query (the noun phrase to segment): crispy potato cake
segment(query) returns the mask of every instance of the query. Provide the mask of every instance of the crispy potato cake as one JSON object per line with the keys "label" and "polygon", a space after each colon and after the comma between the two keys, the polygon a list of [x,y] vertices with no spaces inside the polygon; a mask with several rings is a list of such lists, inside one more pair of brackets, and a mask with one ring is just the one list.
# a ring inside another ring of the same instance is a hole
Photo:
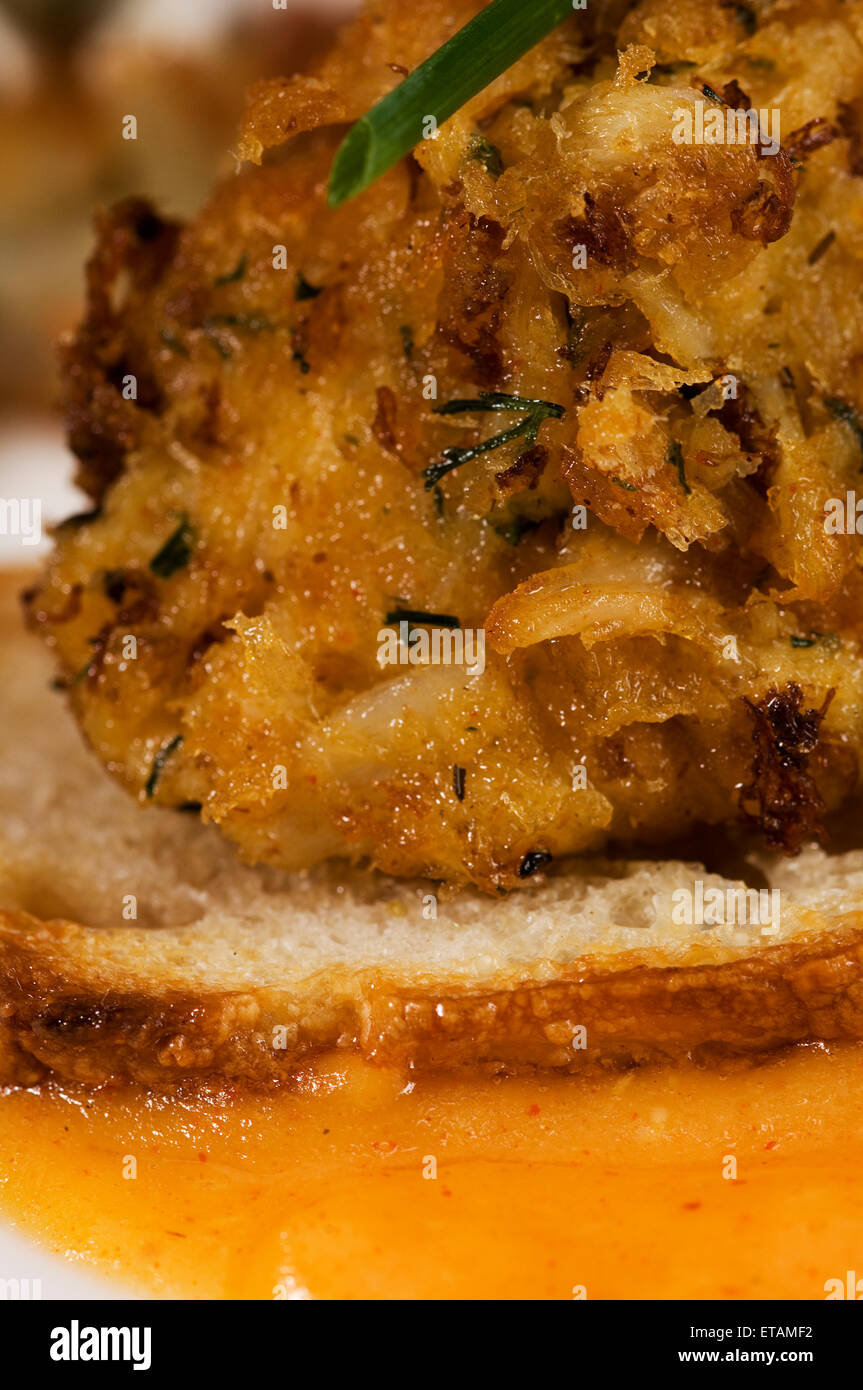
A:
{"label": "crispy potato cake", "polygon": [[[237,145],[238,167],[195,221],[181,228],[138,201],[104,214],[89,271],[89,312],[65,355],[70,438],[95,509],[63,526],[43,582],[26,598],[30,620],[56,650],[72,706],[93,749],[141,800],[199,811],[251,859],[297,870],[332,855],[369,860],[382,869],[505,891],[530,879],[552,858],[609,843],[670,840],[697,826],[741,823],[793,853],[856,790],[863,719],[860,553],[853,496],[863,462],[863,4],[850,0],[733,4],[704,0],[594,4],[562,26],[353,203],[327,207],[327,175],[345,128],[479,9],[472,0],[376,0],[312,76],[257,84]],[[447,662],[441,633],[486,641],[483,661]],[[397,665],[382,658],[398,630]]]}

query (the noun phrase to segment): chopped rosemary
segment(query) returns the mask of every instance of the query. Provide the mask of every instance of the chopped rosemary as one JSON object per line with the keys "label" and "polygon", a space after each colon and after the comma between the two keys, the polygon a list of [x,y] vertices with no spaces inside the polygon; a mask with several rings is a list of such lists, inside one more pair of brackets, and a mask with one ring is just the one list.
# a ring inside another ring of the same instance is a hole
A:
{"label": "chopped rosemary", "polygon": [[165,745],[156,753],[145,788],[145,794],[148,800],[152,798],[166,762],[171,755],[183,742],[183,736],[178,734],[169,743]]}
{"label": "chopped rosemary", "polygon": [[457,629],[461,627],[460,618],[451,615],[410,609],[399,606],[387,613],[386,618],[387,625],[394,624],[404,621],[408,622],[411,626],[424,626]]}
{"label": "chopped rosemary", "polygon": [[[863,452],[863,423],[857,411],[844,399],[832,398],[825,398],[825,405],[836,419],[846,424],[853,430],[860,448]],[[863,471],[863,464],[860,469]]]}
{"label": "chopped rosemary", "polygon": [[294,298],[296,302],[306,301],[316,299],[322,292],[324,286],[314,286],[308,281],[302,272],[298,272],[296,279]]}
{"label": "chopped rosemary", "polygon": [[471,137],[468,147],[468,156],[472,160],[480,163],[494,180],[498,179],[504,171],[503,159],[500,150],[485,137],[479,134],[475,134]]}
{"label": "chopped rosemary", "polygon": [[677,441],[673,441],[669,447],[666,458],[668,463],[676,469],[681,486],[683,490],[687,495],[691,494],[691,489],[687,481],[685,473],[685,462],[681,446]]}
{"label": "chopped rosemary", "polygon": [[233,351],[220,332],[221,329],[237,329],[253,334],[275,330],[275,325],[267,317],[259,315],[215,313],[207,316],[203,321],[203,329],[206,336],[216,348],[223,360],[231,360]]}
{"label": "chopped rosemary", "polygon": [[275,327],[274,323],[266,316],[255,314],[225,314],[220,313],[209,315],[204,321],[204,328],[223,326],[240,329],[253,334],[268,331],[274,331]]}
{"label": "chopped rosemary", "polygon": [[401,325],[399,329],[403,347],[404,355],[408,361],[412,361],[414,350],[414,341],[412,331],[410,325]]}
{"label": "chopped rosemary", "polygon": [[426,490],[430,490],[450,471],[488,452],[522,437],[529,448],[535,444],[541,424],[549,418],[560,419],[566,414],[563,406],[550,402],[499,393],[480,392],[478,398],[454,400],[435,407],[435,414],[448,415],[489,411],[525,411],[524,416],[518,424],[480,444],[463,449],[451,447],[444,450],[442,461],[423,470]]}
{"label": "chopped rosemary", "polygon": [[632,484],[628,483],[621,479],[616,475],[612,475],[611,480],[612,483],[622,489],[631,492],[637,492],[638,488]]}
{"label": "chopped rosemary", "polygon": [[808,266],[813,266],[818,263],[834,243],[836,239],[835,231],[831,229],[816,245],[810,253],[807,259]]}
{"label": "chopped rosemary", "polygon": [[810,648],[820,642],[826,650],[835,651],[841,647],[841,641],[835,632],[823,632],[811,630],[809,636],[805,637],[792,634],[790,638],[790,643],[793,648]]}
{"label": "chopped rosemary", "polygon": [[194,549],[195,533],[185,514],[176,529],[161,548],[150,561],[149,566],[151,572],[159,578],[166,579],[187,565]]}
{"label": "chopped rosemary", "polygon": [[453,769],[453,788],[457,798],[460,802],[464,801],[466,780],[466,768],[454,764]]}
{"label": "chopped rosemary", "polygon": [[708,84],[703,84],[701,89],[703,94],[710,99],[722,105],[726,104],[721,96],[719,96]]}
{"label": "chopped rosemary", "polygon": [[574,13],[571,0],[494,0],[353,126],[335,157],[327,195],[331,206],[337,206],[368,188],[428,135],[430,115],[438,127]]}
{"label": "chopped rosemary", "polygon": [[232,271],[217,278],[214,282],[215,287],[219,287],[237,282],[243,279],[246,273],[248,264],[248,255],[244,252],[241,256],[236,266]]}

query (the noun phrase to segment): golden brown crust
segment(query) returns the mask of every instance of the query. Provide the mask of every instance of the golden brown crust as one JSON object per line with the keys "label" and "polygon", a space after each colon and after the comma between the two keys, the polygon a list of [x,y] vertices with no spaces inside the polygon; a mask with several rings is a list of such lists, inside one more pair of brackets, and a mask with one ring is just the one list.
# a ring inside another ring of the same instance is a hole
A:
{"label": "golden brown crust", "polygon": [[286,1079],[311,1054],[336,1048],[356,1053],[371,1061],[425,1068],[479,1067],[492,1072],[546,1067],[569,1072],[691,1055],[703,1061],[731,1054],[757,1054],[799,1041],[863,1039],[863,913],[845,916],[833,929],[720,964],[658,969],[630,957],[586,959],[561,968],[550,982],[513,977],[507,986],[488,990],[366,971],[354,975],[334,968],[287,988],[267,986],[196,992],[119,979],[110,987],[62,955],[63,924],[41,924],[23,914],[0,914],[0,1083],[31,1084],[50,1074],[91,1084],[132,1080],[160,1089],[188,1078],[217,1078],[261,1084]]}

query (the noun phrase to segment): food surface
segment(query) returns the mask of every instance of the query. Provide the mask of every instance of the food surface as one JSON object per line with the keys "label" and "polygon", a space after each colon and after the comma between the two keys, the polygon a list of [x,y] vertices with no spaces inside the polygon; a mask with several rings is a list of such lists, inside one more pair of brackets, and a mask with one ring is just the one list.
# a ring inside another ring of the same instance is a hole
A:
{"label": "food surface", "polygon": [[[793,855],[857,789],[863,726],[860,553],[852,495],[863,463],[863,4],[834,1],[745,5],[695,2],[591,5],[518,63],[353,204],[327,207],[326,179],[344,129],[478,10],[467,0],[372,3],[314,76],[258,84],[236,149],[244,163],[185,228],[132,201],[103,216],[90,272],[88,316],[65,354],[70,435],[94,511],[63,526],[49,571],[28,596],[29,619],[55,650],[68,696],[90,745],[140,801],[201,812],[253,862],[299,870],[334,855],[499,893],[531,883],[552,859],[609,844],[667,843],[702,825],[738,825]],[[699,129],[747,130],[746,110],[763,113],[755,141],[705,143]]]}

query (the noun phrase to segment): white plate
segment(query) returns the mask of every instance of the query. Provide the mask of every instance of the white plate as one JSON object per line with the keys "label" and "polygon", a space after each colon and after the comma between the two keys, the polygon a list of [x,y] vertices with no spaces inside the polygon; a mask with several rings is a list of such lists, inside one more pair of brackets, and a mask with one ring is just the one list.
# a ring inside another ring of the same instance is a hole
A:
{"label": "white plate", "polygon": [[125,1300],[139,1296],[108,1280],[96,1276],[78,1262],[79,1257],[50,1253],[28,1238],[21,1235],[5,1223],[0,1223],[0,1302],[18,1298],[49,1300]]}

